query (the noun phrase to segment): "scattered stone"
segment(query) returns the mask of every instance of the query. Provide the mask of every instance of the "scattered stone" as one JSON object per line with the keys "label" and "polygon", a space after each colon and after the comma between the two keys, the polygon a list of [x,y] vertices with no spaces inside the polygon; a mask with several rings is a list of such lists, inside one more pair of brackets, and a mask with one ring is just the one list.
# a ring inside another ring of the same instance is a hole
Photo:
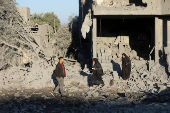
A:
{"label": "scattered stone", "polygon": [[18,91],[22,90],[22,88],[17,88]]}
{"label": "scattered stone", "polygon": [[77,82],[73,81],[72,83],[71,81],[71,85],[77,87],[80,83],[81,82]]}
{"label": "scattered stone", "polygon": [[110,82],[110,86],[113,86],[114,85],[114,81],[113,78]]}
{"label": "scattered stone", "polygon": [[163,85],[158,85],[159,89],[160,87],[159,92],[164,90],[168,87]]}
{"label": "scattered stone", "polygon": [[97,92],[93,93],[92,92],[92,96],[95,98],[99,96],[99,93]]}
{"label": "scattered stone", "polygon": [[25,95],[23,96],[27,99],[31,98],[31,95]]}
{"label": "scattered stone", "polygon": [[21,93],[20,95],[20,92],[18,92],[13,95],[16,97],[20,97]]}

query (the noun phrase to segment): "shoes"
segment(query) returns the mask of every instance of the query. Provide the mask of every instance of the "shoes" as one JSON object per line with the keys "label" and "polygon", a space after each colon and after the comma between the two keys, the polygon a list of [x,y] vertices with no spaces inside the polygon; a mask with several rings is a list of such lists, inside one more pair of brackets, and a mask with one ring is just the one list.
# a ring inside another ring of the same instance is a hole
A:
{"label": "shoes", "polygon": [[64,95],[61,95],[62,98],[66,98],[68,96]]}

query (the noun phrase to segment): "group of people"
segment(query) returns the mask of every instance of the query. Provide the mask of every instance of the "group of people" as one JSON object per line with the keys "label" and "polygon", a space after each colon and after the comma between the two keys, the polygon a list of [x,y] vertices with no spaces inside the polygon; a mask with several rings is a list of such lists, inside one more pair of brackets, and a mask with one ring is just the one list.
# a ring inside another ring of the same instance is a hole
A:
{"label": "group of people", "polygon": [[[61,57],[59,59],[58,65],[57,63],[55,71],[57,82],[58,80],[58,85],[54,90],[53,92],[54,94],[59,93],[59,88],[60,90],[61,96],[64,97],[66,96],[63,89],[64,85],[64,78],[66,77],[66,73],[65,68],[63,63],[65,58]],[[102,77],[103,73],[104,75],[102,67],[100,63],[97,58],[93,58],[92,61],[93,59],[93,68],[92,66],[93,71],[92,80],[90,86],[89,90],[90,89],[94,88],[93,87],[93,85],[98,84],[98,85],[101,84],[104,89],[105,85],[103,80]],[[130,78],[131,68],[131,62],[129,57],[124,53],[121,55],[122,54],[117,54],[118,58],[119,57],[121,56],[122,64],[122,76],[123,80],[126,80]]]}

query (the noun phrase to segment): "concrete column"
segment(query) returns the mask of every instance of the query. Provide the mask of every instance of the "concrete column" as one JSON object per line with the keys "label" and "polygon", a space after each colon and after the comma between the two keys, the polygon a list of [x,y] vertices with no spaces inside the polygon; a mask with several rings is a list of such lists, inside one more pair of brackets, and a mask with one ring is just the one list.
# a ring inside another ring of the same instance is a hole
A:
{"label": "concrete column", "polygon": [[167,22],[167,45],[169,49],[170,47],[170,18]]}
{"label": "concrete column", "polygon": [[97,36],[97,19],[95,18],[93,18],[93,26],[92,35],[93,49],[93,58],[96,58],[97,56],[97,52],[96,48],[97,44],[96,45],[97,38],[96,40]]}
{"label": "concrete column", "polygon": [[162,50],[163,44],[163,23],[162,19],[160,19],[157,17],[155,17],[155,62],[158,62],[160,58],[161,54],[162,56],[163,48]]}

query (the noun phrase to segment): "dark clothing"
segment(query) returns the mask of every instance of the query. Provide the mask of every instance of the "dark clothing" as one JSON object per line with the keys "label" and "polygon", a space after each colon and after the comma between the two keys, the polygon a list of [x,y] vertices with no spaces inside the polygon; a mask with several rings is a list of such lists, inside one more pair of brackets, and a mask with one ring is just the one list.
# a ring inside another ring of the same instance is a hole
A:
{"label": "dark clothing", "polygon": [[60,88],[61,95],[64,96],[64,89],[63,91],[64,83],[64,77],[66,77],[65,68],[63,64],[58,63],[56,66],[55,72],[57,81],[58,81],[58,86],[55,88],[54,93],[57,93]]}
{"label": "dark clothing", "polygon": [[65,69],[64,67],[63,69],[64,65],[62,66],[59,62],[56,66],[55,73],[57,78],[58,77],[62,77],[62,78],[66,77]]}
{"label": "dark clothing", "polygon": [[95,84],[102,84],[104,87],[104,83],[102,79],[103,71],[102,67],[98,60],[97,59],[93,59],[94,62],[95,60],[95,65],[94,63],[93,68],[95,68],[95,70],[93,70],[92,82],[90,86],[93,86]]}
{"label": "dark clothing", "polygon": [[126,79],[130,78],[131,68],[131,63],[130,58],[125,54],[121,54],[125,56],[125,58],[122,57],[122,76],[123,80],[128,80]]}

